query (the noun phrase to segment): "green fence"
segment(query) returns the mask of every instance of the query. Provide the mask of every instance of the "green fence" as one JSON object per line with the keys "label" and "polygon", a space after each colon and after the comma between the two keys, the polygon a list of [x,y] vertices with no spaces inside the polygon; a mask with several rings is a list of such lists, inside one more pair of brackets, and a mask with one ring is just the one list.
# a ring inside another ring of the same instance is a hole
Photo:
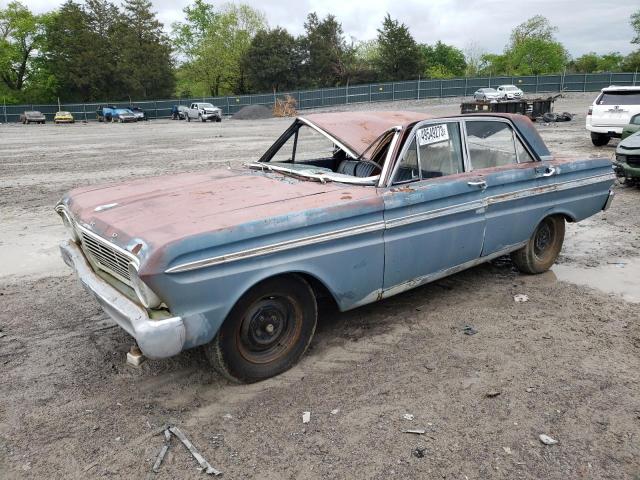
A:
{"label": "green fence", "polygon": [[[232,115],[244,106],[258,104],[271,107],[276,99],[289,95],[296,99],[299,110],[357,103],[451,97],[472,95],[475,90],[482,87],[495,87],[502,84],[514,84],[530,95],[534,94],[565,91],[572,92],[595,92],[610,85],[633,86],[640,82],[640,75],[635,73],[565,74],[533,76],[509,76],[449,79],[445,80],[418,79],[413,81],[379,83],[312,90],[306,90],[265,94],[145,101],[136,101],[131,103],[145,110],[149,119],[166,118],[171,117],[171,110],[174,105],[187,105],[193,102],[209,102],[221,108],[225,115]],[[127,107],[132,105],[128,102],[102,102],[98,103],[84,103],[62,104],[60,109],[72,112],[76,120],[96,120],[96,110],[103,105],[114,105],[118,107]],[[21,112],[28,110],[39,110],[51,121],[59,105],[33,105],[5,105],[0,112],[0,122],[17,122]]]}

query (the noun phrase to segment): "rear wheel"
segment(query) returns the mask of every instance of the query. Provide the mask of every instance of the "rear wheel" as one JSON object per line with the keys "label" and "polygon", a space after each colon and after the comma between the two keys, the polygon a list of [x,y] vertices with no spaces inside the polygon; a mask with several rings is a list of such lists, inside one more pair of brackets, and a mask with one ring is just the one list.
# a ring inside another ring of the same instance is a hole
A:
{"label": "rear wheel", "polygon": [[191,118],[187,113],[186,118],[189,123],[191,120]]}
{"label": "rear wheel", "polygon": [[511,254],[512,260],[518,269],[523,273],[536,274],[545,272],[554,264],[561,250],[565,233],[565,222],[563,217],[559,216],[551,216],[546,218],[539,224],[531,237],[525,246]]}
{"label": "rear wheel", "polygon": [[610,138],[607,134],[592,132],[591,135],[591,139],[594,146],[604,146],[608,144],[610,139]]}
{"label": "rear wheel", "polygon": [[281,373],[292,367],[306,351],[315,331],[317,320],[317,307],[315,297],[311,288],[305,280],[296,275],[282,277],[276,277],[260,283],[247,292],[234,307],[212,342],[205,347],[206,354],[213,367],[221,374],[232,381],[249,383],[263,380]]}

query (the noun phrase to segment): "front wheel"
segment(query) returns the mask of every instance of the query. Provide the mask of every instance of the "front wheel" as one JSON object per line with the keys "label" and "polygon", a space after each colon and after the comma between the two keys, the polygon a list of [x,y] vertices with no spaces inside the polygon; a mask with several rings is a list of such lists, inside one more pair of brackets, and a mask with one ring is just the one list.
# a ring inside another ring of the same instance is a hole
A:
{"label": "front wheel", "polygon": [[206,118],[204,118],[201,114],[200,117],[200,121],[204,123],[207,121]]}
{"label": "front wheel", "polygon": [[189,123],[191,121],[191,117],[188,115],[187,114],[186,118]]}
{"label": "front wheel", "polygon": [[604,146],[608,144],[610,139],[610,138],[607,134],[592,132],[591,135],[591,139],[594,146]]}
{"label": "front wheel", "polygon": [[512,260],[518,269],[523,273],[536,274],[545,272],[554,264],[561,250],[565,233],[565,222],[563,217],[559,216],[552,216],[546,218],[539,224],[526,245],[511,254]]}
{"label": "front wheel", "polygon": [[317,304],[312,290],[306,281],[297,275],[269,279],[257,285],[247,292],[236,304],[211,343],[205,347],[206,355],[213,366],[220,374],[233,381],[250,383],[260,381],[279,374],[289,369],[300,359],[307,349],[314,334],[317,322]]}

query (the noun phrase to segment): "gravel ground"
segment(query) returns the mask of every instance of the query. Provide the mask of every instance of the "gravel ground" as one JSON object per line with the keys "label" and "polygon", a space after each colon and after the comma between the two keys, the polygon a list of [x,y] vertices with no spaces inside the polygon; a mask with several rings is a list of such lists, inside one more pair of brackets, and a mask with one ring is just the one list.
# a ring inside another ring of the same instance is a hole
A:
{"label": "gravel ground", "polygon": [[[612,209],[568,228],[565,247],[556,267],[545,275],[527,276],[517,273],[508,259],[501,259],[349,313],[322,310],[317,335],[302,363],[283,375],[254,385],[232,385],[211,372],[198,349],[164,361],[146,361],[140,370],[125,365],[125,354],[132,342],[124,332],[113,326],[59,258],[56,245],[65,235],[52,207],[65,191],[76,186],[158,174],[219,168],[257,158],[291,121],[272,119],[261,121],[206,123],[160,121],[129,125],[82,124],[59,126],[0,125],[0,331],[0,478],[145,478],[163,442],[157,430],[165,424],[178,425],[211,463],[231,479],[397,478],[500,479],[640,479],[640,256],[639,189],[619,187]],[[584,114],[594,94],[569,96],[556,102],[556,110],[578,114],[573,122],[537,126],[553,152],[612,156],[614,147],[593,148],[584,127]],[[195,478],[197,465],[175,438],[157,478]],[[440,114],[457,114],[459,99],[348,106],[352,109],[408,109]],[[544,432],[560,442],[547,447],[537,439]],[[514,303],[513,295],[522,293],[530,297],[527,303]],[[463,335],[464,324],[474,325],[477,335]],[[424,428],[425,435],[401,433],[408,428]],[[311,411],[310,423],[302,424],[302,412]]]}

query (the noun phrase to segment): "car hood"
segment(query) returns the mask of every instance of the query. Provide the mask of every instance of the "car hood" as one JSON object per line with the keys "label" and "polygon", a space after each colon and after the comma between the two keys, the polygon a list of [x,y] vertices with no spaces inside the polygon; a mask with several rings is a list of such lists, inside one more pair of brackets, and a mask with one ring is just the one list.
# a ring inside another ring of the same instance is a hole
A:
{"label": "car hood", "polygon": [[640,132],[636,132],[623,140],[618,144],[617,151],[622,152],[626,150],[631,150],[640,149]]}
{"label": "car hood", "polygon": [[381,201],[375,188],[333,183],[323,183],[299,180],[274,173],[240,170],[213,170],[213,171],[148,178],[114,185],[86,187],[70,191],[63,201],[77,223],[120,247],[137,254],[142,263],[149,262],[158,268],[169,263],[171,259],[202,247],[203,242],[209,247],[265,236],[285,230],[302,229],[319,222],[334,221],[352,216],[352,212],[347,206],[357,204],[359,212],[380,210]]}

